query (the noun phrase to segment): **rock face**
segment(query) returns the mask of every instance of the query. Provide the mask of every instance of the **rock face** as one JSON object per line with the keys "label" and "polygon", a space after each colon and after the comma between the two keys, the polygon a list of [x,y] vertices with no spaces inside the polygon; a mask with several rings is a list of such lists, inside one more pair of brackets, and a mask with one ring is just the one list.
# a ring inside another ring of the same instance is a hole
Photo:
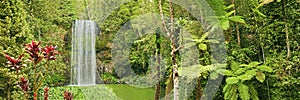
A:
{"label": "rock face", "polygon": [[96,54],[95,50],[96,36],[99,32],[99,28],[97,24],[95,22],[88,20],[75,20],[72,31],[72,47],[71,66],[71,85],[92,85],[96,84],[96,66],[97,68],[96,61]]}

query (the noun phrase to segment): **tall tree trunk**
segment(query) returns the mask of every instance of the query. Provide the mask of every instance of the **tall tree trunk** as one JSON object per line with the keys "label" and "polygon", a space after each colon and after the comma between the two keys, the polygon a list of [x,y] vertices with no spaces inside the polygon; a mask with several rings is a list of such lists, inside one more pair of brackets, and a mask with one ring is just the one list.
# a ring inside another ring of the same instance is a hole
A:
{"label": "tall tree trunk", "polygon": [[160,66],[161,62],[160,55],[160,44],[159,40],[160,38],[160,34],[158,33],[156,33],[156,60],[157,64],[156,68],[157,72],[157,80],[156,87],[155,100],[159,100],[160,98]]}
{"label": "tall tree trunk", "polygon": [[173,1],[171,0],[169,0],[169,8],[170,18],[171,26],[169,27],[170,31],[168,29],[164,20],[163,12],[162,8],[162,4],[161,0],[159,0],[159,6],[160,14],[162,22],[163,27],[165,32],[166,32],[170,39],[171,43],[171,47],[172,51],[171,50],[172,66],[173,71],[172,69],[173,84],[174,100],[179,100],[179,94],[178,90],[179,90],[178,68],[176,57],[176,52],[178,51],[178,47],[177,49],[175,41],[176,38],[174,34],[174,24],[173,7]]}

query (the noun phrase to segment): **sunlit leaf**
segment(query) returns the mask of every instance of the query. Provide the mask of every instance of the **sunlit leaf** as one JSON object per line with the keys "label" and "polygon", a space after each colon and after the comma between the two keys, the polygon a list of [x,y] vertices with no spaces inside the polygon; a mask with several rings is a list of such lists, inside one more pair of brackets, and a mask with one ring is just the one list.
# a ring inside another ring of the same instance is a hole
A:
{"label": "sunlit leaf", "polygon": [[229,17],[229,20],[240,23],[245,24],[246,24],[246,23],[242,17],[243,16],[231,16],[233,17]]}
{"label": "sunlit leaf", "polygon": [[265,74],[259,71],[258,71],[256,75],[256,79],[261,82],[263,82],[265,79]]}
{"label": "sunlit leaf", "polygon": [[226,19],[224,20],[219,21],[221,22],[221,26],[223,30],[228,30],[229,28],[229,20]]}
{"label": "sunlit leaf", "polygon": [[199,48],[202,50],[207,50],[207,45],[205,44],[199,44]]}
{"label": "sunlit leaf", "polygon": [[273,72],[273,69],[267,66],[258,66],[257,68],[262,71],[271,72]]}
{"label": "sunlit leaf", "polygon": [[235,13],[235,10],[233,10],[228,13],[224,15],[227,17],[228,17],[234,13]]}
{"label": "sunlit leaf", "polygon": [[229,84],[235,84],[239,82],[239,79],[236,77],[230,77],[226,79],[226,83]]}

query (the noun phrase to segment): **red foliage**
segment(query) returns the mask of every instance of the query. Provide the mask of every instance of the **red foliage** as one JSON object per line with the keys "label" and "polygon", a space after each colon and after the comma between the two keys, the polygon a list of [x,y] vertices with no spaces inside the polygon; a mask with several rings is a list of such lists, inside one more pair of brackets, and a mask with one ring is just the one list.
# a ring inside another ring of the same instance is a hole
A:
{"label": "red foliage", "polygon": [[64,100],[72,100],[73,97],[71,92],[68,91],[64,91]]}
{"label": "red foliage", "polygon": [[42,49],[44,56],[44,58],[48,60],[56,60],[56,58],[54,56],[58,54],[59,54],[56,50],[55,52],[56,46],[49,45],[51,46],[45,46],[47,47],[43,48]]}
{"label": "red foliage", "polygon": [[32,43],[30,44],[26,44],[24,45],[25,47],[26,52],[29,54],[31,58],[29,58],[30,60],[36,64],[40,62],[41,61],[43,57],[39,56],[39,52],[41,51],[41,47],[40,49],[39,46],[41,43],[42,42],[35,43],[32,39]]}
{"label": "red foliage", "polygon": [[9,66],[7,67],[11,67],[9,68],[16,70],[17,72],[24,66],[22,65],[21,64],[21,58],[22,58],[24,54],[22,54],[16,59],[4,53],[4,55],[8,61]]}
{"label": "red foliage", "polygon": [[29,91],[29,87],[28,80],[22,76],[21,76],[20,80],[21,80],[20,86],[24,93],[27,93]]}
{"label": "red foliage", "polygon": [[49,94],[48,96],[49,87],[45,86],[44,89],[44,100],[48,100],[48,98]]}

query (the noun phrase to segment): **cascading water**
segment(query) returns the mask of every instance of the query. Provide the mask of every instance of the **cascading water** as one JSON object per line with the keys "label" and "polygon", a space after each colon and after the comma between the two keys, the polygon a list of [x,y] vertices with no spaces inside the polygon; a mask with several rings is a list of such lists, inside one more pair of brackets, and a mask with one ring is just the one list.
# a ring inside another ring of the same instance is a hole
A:
{"label": "cascading water", "polygon": [[95,46],[96,36],[99,32],[99,30],[98,26],[95,22],[88,20],[75,20],[72,30],[72,49],[71,68],[71,85],[85,86],[88,85],[95,85],[96,83],[96,59]]}

